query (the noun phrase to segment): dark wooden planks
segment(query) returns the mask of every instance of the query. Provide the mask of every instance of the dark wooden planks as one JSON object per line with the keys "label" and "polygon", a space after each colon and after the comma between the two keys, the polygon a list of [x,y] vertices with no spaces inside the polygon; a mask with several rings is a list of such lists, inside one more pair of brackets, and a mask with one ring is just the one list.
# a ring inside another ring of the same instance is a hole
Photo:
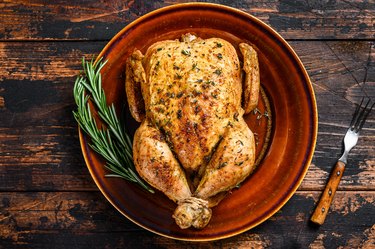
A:
{"label": "dark wooden planks", "polygon": [[[290,42],[304,64],[314,87],[318,106],[319,122],[319,129],[316,148],[311,166],[302,184],[301,189],[313,189],[319,181],[320,187],[324,184],[330,169],[343,152],[342,141],[355,109],[355,103],[360,103],[362,97],[366,96],[375,99],[375,42],[339,41],[323,42],[317,41],[315,42]],[[346,189],[365,189],[374,187],[375,144],[373,135],[375,126],[373,114],[367,121],[357,145],[350,153],[347,167],[339,188]]]}
{"label": "dark wooden planks", "polygon": [[374,199],[375,195],[375,158],[374,115],[370,116],[357,146],[350,154],[349,163],[330,212],[324,225],[318,228],[308,223],[308,219],[320,194],[330,170],[341,153],[341,141],[355,106],[361,95],[366,94],[374,99],[375,84],[374,29],[375,3],[371,1],[290,1],[286,0],[266,1],[241,0],[237,1],[215,0],[210,2],[225,4],[245,11],[254,15],[273,27],[287,40],[300,40],[291,43],[305,65],[310,76],[316,93],[319,113],[319,130],[318,141],[312,164],[299,190],[281,210],[267,221],[254,229],[232,238],[214,242],[198,243],[174,241],[145,231],[122,216],[109,204],[94,184],[83,161],[78,140],[76,125],[70,111],[75,107],[71,93],[74,79],[80,68],[81,56],[91,57],[97,55],[108,40],[130,22],[157,8],[187,1],[181,0],[162,1],[104,0],[54,1],[37,0],[31,1],[11,0],[0,2],[0,77],[0,248],[221,248],[373,248],[375,243]]}
{"label": "dark wooden planks", "polygon": [[5,190],[61,190],[70,189],[91,190],[96,189],[84,164],[78,139],[77,127],[72,112],[74,105],[72,90],[75,77],[81,69],[81,62],[82,55],[89,59],[100,52],[105,43],[101,42],[91,43],[87,42],[41,43],[0,43],[0,61],[1,65],[0,74],[0,97],[1,101],[0,112],[0,189]]}
{"label": "dark wooden planks", "polygon": [[[45,39],[66,40],[107,40],[111,38],[126,25],[143,15],[161,7],[190,1],[179,0],[165,1],[121,1],[117,0],[103,1],[86,0],[76,1],[59,0],[55,1],[46,1],[42,0],[28,1],[17,0],[0,3],[0,40],[41,40]],[[211,2],[231,6],[249,13],[257,17],[271,26],[287,39],[375,39],[374,27],[375,2],[362,0],[358,1],[290,1],[286,0],[270,1],[254,1],[246,0],[236,1],[216,0]]]}
{"label": "dark wooden planks", "polygon": [[68,82],[75,77],[81,68],[81,60],[83,56],[89,59],[96,56],[106,44],[108,42],[92,42],[86,41],[72,42],[60,42],[46,41],[44,42],[0,42],[0,81],[8,80],[27,81],[49,81],[54,83],[63,81]]}
{"label": "dark wooden planks", "polygon": [[[56,191],[97,190],[84,164],[78,140],[77,127],[71,112],[75,108],[72,92],[75,76],[81,68],[81,56],[91,58],[99,53],[106,42],[49,42],[0,42],[0,81],[0,97],[1,101],[0,114],[0,191]],[[355,107],[354,103],[359,101],[361,95],[375,96],[374,42],[366,41],[349,42],[345,41],[295,41],[290,43],[300,57],[310,75],[316,93],[319,115],[319,131],[317,145],[312,164],[300,188],[302,190],[313,190],[322,189],[329,172],[342,151],[342,138]],[[351,152],[347,169],[340,185],[340,189],[351,190],[375,190],[375,165],[374,129],[374,118],[372,114],[367,122],[357,146]]]}
{"label": "dark wooden planks", "polygon": [[266,222],[251,230],[235,237],[214,242],[197,243],[176,241],[156,235],[144,230],[131,222],[117,212],[104,198],[99,192],[50,192],[26,193],[4,192],[0,193],[0,248],[50,248],[53,244],[53,248],[178,248],[190,248],[198,246],[200,248],[246,248],[254,247],[289,248],[305,248],[316,246],[331,248],[343,247],[348,248],[355,248],[373,244],[375,219],[373,215],[375,191],[357,192],[338,192],[324,226],[318,228],[308,222],[313,207],[320,193],[299,191],[282,209]]}

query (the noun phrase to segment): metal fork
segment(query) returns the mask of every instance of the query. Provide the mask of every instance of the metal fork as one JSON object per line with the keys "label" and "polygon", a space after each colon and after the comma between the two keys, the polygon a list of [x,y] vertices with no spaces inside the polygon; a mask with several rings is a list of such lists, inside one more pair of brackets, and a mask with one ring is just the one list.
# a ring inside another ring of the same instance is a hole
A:
{"label": "metal fork", "polygon": [[344,140],[344,151],[343,155],[339,158],[330,176],[328,182],[311,218],[311,221],[317,224],[322,225],[327,215],[328,211],[340,181],[345,169],[345,165],[347,164],[347,158],[350,151],[357,143],[359,135],[359,133],[363,126],[368,116],[375,104],[368,108],[370,101],[369,99],[364,108],[362,106],[364,98],[361,102],[357,107],[349,127],[345,135]]}

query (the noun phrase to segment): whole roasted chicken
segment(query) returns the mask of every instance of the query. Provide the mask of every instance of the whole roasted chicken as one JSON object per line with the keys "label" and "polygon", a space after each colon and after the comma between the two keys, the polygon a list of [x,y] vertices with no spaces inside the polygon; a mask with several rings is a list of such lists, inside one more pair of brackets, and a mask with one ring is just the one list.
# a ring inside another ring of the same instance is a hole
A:
{"label": "whole roasted chicken", "polygon": [[243,60],[242,67],[236,51],[232,44],[220,38],[202,39],[188,33],[179,40],[168,40],[157,42],[150,46],[144,56],[138,49],[128,58],[126,66],[126,90],[130,111],[135,120],[142,123],[134,135],[133,156],[137,172],[151,185],[162,192],[177,204],[173,217],[180,228],[184,229],[189,227],[202,228],[208,224],[212,213],[210,208],[218,203],[227,191],[239,185],[254,170],[255,152],[254,135],[243,119],[243,115],[250,112],[257,105],[259,93],[259,71],[257,55],[254,49],[246,43],[238,44]]}

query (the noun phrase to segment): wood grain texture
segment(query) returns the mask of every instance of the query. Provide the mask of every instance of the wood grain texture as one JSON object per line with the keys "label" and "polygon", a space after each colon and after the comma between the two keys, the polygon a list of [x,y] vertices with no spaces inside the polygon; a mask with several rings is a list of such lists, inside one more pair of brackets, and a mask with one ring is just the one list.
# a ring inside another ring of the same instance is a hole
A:
{"label": "wood grain texture", "polygon": [[[70,1],[65,0],[51,1],[37,0],[33,1],[13,0],[0,3],[0,40],[38,40],[43,39],[66,40],[107,40],[111,38],[126,25],[143,15],[156,9],[166,6],[191,1],[178,0],[164,1],[160,0],[156,1],[111,0],[107,1],[102,0]],[[231,6],[249,13],[257,17],[271,26],[287,39],[375,39],[374,25],[375,5],[374,1],[321,1],[317,0],[309,1],[290,1],[286,0],[268,1],[262,0],[258,1],[244,0],[237,1],[215,0],[210,2]]]}
{"label": "wood grain texture", "polygon": [[[283,208],[268,221],[255,228],[236,237],[213,242],[198,243],[177,241],[155,235],[137,226],[118,213],[104,198],[99,192],[51,192],[25,193],[4,192],[0,193],[0,248],[48,248],[70,248],[212,248],[307,248],[314,245],[319,245],[328,248],[336,248],[340,246],[347,248],[357,248],[373,242],[375,217],[371,216],[374,209],[374,192],[370,191],[353,193],[349,192],[338,192],[333,204],[325,226],[318,228],[309,223],[309,218],[314,202],[319,198],[319,192],[309,192],[299,191]],[[344,229],[338,229],[347,224],[352,224]],[[347,237],[346,233],[351,234],[351,240]]]}
{"label": "wood grain texture", "polygon": [[3,65],[0,70],[0,94],[2,102],[0,109],[0,190],[13,190],[17,191],[26,190],[59,190],[70,189],[91,190],[96,189],[90,176],[84,164],[79,143],[77,126],[72,114],[74,104],[72,89],[75,78],[81,68],[80,62],[83,55],[89,59],[99,53],[105,43],[99,42],[94,43],[84,42],[78,43],[67,42],[63,43],[0,43],[0,63]]}
{"label": "wood grain texture", "polygon": [[237,1],[217,0],[209,1],[238,8],[257,17],[271,26],[290,42],[305,66],[311,79],[316,95],[319,114],[319,129],[316,150],[308,172],[297,192],[281,210],[268,220],[255,228],[237,236],[219,241],[198,243],[176,241],[153,234],[132,223],[115,210],[97,189],[85,165],[78,140],[77,127],[71,112],[74,108],[72,89],[75,77],[81,68],[81,57],[91,58],[96,56],[109,40],[126,25],[143,15],[158,8],[188,1],[183,0],[153,1],[116,0],[44,1],[7,0],[0,3],[0,249],[17,248],[235,248],[374,248],[375,242],[375,113],[369,117],[357,145],[350,153],[347,166],[324,224],[318,228],[308,221],[331,171],[342,152],[342,140],[355,108],[363,95],[375,100],[375,32],[374,28],[375,2],[363,0],[353,1],[290,1],[286,0],[264,1],[241,0]]}

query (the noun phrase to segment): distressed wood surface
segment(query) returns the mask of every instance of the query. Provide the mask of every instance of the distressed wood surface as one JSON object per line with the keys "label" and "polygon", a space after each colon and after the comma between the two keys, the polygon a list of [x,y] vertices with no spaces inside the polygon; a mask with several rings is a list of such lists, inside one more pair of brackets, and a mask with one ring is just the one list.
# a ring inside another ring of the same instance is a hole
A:
{"label": "distressed wood surface", "polygon": [[127,24],[144,14],[160,7],[187,1],[64,1],[4,1],[0,3],[0,249],[15,248],[375,248],[375,113],[369,117],[356,147],[351,151],[345,172],[324,225],[318,228],[308,221],[331,170],[342,151],[342,139],[355,107],[363,95],[375,100],[375,35],[374,28],[375,2],[369,1],[212,1],[241,9],[256,16],[272,26],[286,38],[297,53],[308,71],[316,94],[319,114],[319,129],[316,150],[308,172],[297,192],[281,210],[268,220],[255,228],[238,236],[214,242],[195,243],[177,241],[156,235],[142,229],[118,213],[101,194],[91,178],[82,158],[76,124],[71,113],[74,108],[72,89],[75,77],[79,71],[82,56],[89,58],[95,57],[111,37]]}
{"label": "distressed wood surface", "polygon": [[[278,248],[324,248],[358,248],[373,245],[375,237],[375,217],[372,216],[375,191],[339,192],[333,204],[325,226],[318,227],[308,222],[311,210],[320,193],[299,191],[281,210],[270,219],[252,230],[231,238],[218,241],[201,243],[176,241],[153,234],[138,227],[119,214],[104,198],[99,192],[53,192],[23,193],[5,192],[0,193],[0,206],[3,210],[0,216],[0,227],[3,248],[11,248],[16,240],[22,249],[32,247],[39,248],[198,248],[259,248],[263,247]],[[358,222],[359,217],[366,217],[371,220]]]}
{"label": "distressed wood surface", "polygon": [[[183,0],[157,1],[112,0],[107,1],[101,0],[70,1],[64,0],[51,1],[39,0],[30,1],[20,0],[0,2],[0,39],[5,40],[36,40],[40,39],[99,40],[108,40],[125,26],[139,17],[158,8],[179,3],[192,2]],[[240,9],[257,17],[271,26],[287,39],[375,39],[374,23],[375,7],[375,2],[366,0],[352,1],[322,1],[318,0],[302,1],[277,0],[273,1],[260,0],[260,1],[241,0],[235,1],[215,0],[210,2],[222,4]]]}

